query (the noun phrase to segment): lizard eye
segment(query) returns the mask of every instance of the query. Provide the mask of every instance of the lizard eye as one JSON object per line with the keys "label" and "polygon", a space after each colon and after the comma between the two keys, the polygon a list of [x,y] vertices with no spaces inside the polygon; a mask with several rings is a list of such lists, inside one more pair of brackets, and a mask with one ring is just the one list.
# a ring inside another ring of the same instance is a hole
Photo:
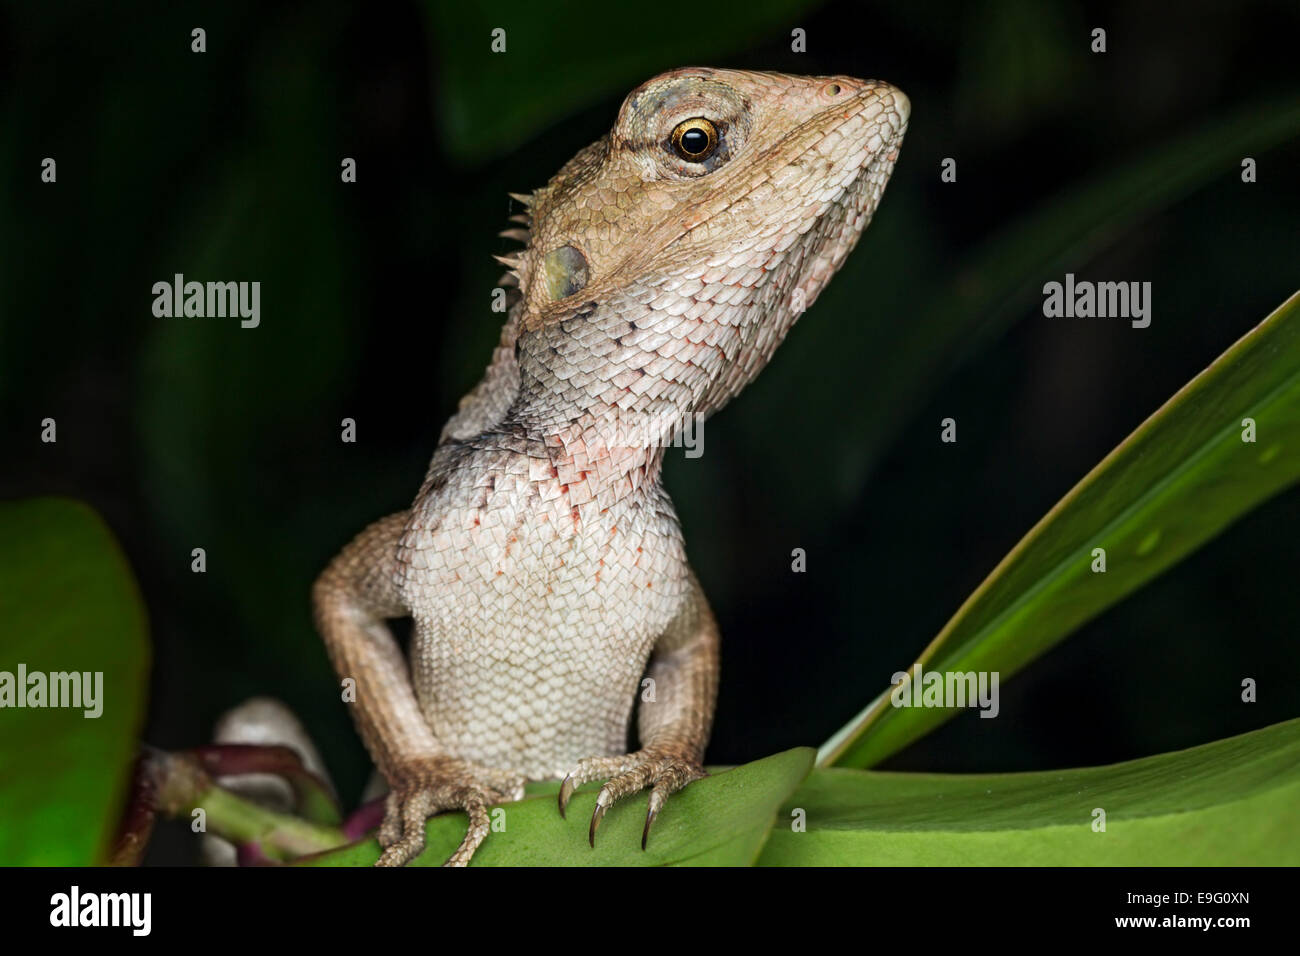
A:
{"label": "lizard eye", "polygon": [[718,146],[718,130],[712,122],[702,117],[695,117],[681,122],[672,132],[671,141],[674,151],[683,159],[693,162],[699,162],[707,158]]}

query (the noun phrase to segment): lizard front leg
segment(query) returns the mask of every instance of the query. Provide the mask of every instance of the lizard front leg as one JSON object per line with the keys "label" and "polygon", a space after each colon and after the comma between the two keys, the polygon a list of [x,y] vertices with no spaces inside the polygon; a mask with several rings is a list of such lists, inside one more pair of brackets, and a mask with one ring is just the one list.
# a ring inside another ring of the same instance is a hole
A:
{"label": "lizard front leg", "polygon": [[668,796],[707,774],[701,765],[714,714],[719,676],[719,631],[700,585],[691,573],[691,586],[684,604],[654,646],[646,675],[653,683],[653,699],[642,699],[638,719],[639,751],[622,756],[586,758],[578,763],[563,781],[558,798],[560,812],[563,816],[574,790],[592,780],[608,778],[598,794],[589,829],[589,840],[594,848],[595,834],[608,807],[624,797],[647,788],[651,789],[642,840],[644,850],[650,829]]}
{"label": "lizard front leg", "polygon": [[396,559],[397,543],[409,517],[406,511],[376,521],[349,543],[318,578],[313,589],[314,618],[338,674],[357,681],[354,716],[367,749],[391,787],[378,837],[384,851],[376,865],[401,866],[424,850],[426,818],[443,810],[462,809],[470,816],[467,836],[446,864],[464,866],[490,830],[488,806],[522,798],[525,780],[517,774],[481,767],[447,755],[437,743],[418,705],[406,661],[384,620],[408,615],[399,595],[400,570]]}

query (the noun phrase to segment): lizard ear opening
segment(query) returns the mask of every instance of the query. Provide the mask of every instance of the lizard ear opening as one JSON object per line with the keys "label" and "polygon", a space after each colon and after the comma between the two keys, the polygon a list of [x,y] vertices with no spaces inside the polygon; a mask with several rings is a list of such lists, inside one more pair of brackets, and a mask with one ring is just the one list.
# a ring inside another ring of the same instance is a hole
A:
{"label": "lizard ear opening", "polygon": [[548,292],[553,301],[568,297],[583,289],[589,283],[590,273],[587,257],[575,246],[567,244],[548,253],[543,259],[543,269]]}

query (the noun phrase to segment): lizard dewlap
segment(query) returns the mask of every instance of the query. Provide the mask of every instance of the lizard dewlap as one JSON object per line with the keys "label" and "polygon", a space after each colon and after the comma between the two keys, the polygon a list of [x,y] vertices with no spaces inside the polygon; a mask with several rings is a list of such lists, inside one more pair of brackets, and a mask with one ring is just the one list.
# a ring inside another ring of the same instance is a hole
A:
{"label": "lizard dewlap", "polygon": [[[646,832],[669,795],[700,777],[719,684],[719,637],[713,614],[686,559],[680,526],[661,479],[662,452],[682,422],[703,420],[751,382],[853,248],[877,207],[898,155],[910,112],[906,96],[885,82],[687,67],[653,78],[627,96],[608,135],[580,151],[548,184],[523,199],[527,212],[508,234],[526,245],[506,262],[513,306],[483,379],[448,422],[412,506],[369,526],[334,559],[313,588],[315,618],[338,673],[356,680],[355,716],[366,745],[391,788],[379,836],[385,865],[402,865],[423,850],[425,818],[444,809],[465,809],[470,830],[448,863],[464,865],[489,832],[488,806],[520,797],[527,779],[562,778],[560,812],[577,786],[604,779],[589,828],[592,841],[606,808],[627,795],[649,789]],[[408,663],[383,621],[409,615],[414,626]],[[626,754],[629,719],[639,695],[637,752]]]}

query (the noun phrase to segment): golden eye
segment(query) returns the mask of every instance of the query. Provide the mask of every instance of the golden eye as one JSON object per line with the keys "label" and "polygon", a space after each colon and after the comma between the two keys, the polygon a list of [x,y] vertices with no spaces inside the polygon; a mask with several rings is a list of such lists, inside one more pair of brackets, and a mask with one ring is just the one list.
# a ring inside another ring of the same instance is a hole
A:
{"label": "golden eye", "polygon": [[713,153],[718,143],[718,133],[714,123],[702,117],[695,117],[682,122],[672,131],[671,140],[673,148],[680,157],[691,162],[700,162]]}

